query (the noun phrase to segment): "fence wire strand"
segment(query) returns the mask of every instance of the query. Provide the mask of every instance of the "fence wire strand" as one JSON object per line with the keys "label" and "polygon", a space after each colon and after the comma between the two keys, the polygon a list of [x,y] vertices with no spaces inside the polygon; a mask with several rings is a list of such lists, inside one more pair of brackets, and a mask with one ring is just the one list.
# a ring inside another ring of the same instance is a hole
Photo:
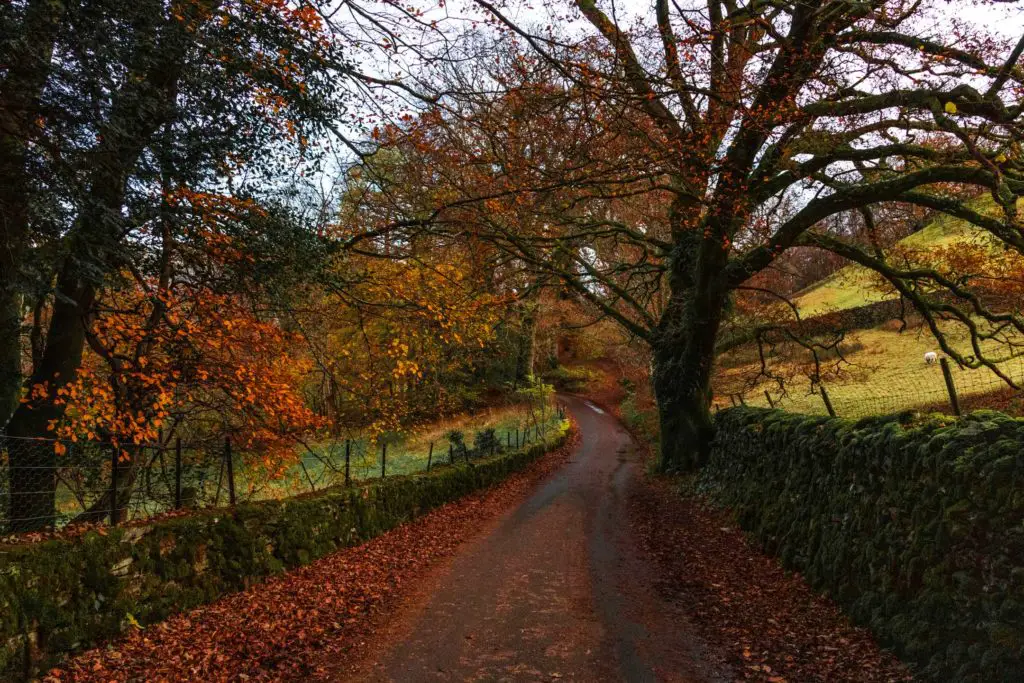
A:
{"label": "fence wire strand", "polygon": [[[940,363],[936,362],[898,372],[887,372],[880,376],[865,370],[859,377],[825,383],[825,391],[837,416],[856,419],[908,411],[953,413],[953,406]],[[1019,405],[1024,398],[1021,391],[1010,386],[1001,378],[986,368],[972,369],[950,364],[950,373],[960,408],[964,412],[984,408],[1006,410]],[[801,387],[789,385],[784,393],[775,386],[761,386],[718,397],[716,407],[720,409],[739,403],[760,407],[770,407],[807,414],[828,415],[828,410],[820,386],[805,382]],[[1019,387],[1024,387],[1024,358],[1017,358],[1000,365],[1000,370]]]}
{"label": "fence wire strand", "polygon": [[408,475],[425,471],[429,467],[439,467],[496,454],[541,440],[565,413],[560,409],[547,412],[545,421],[520,424],[494,432],[488,440],[452,446],[445,440],[436,441],[427,452],[405,452],[396,442],[336,439],[311,446],[296,446],[298,456],[282,475],[249,465],[252,454],[233,452],[224,445],[180,446],[172,441],[115,448],[110,443],[19,438],[0,434],[0,535],[58,529],[73,523],[115,524],[145,519],[175,510],[220,507],[230,504],[286,497],[388,476]]}

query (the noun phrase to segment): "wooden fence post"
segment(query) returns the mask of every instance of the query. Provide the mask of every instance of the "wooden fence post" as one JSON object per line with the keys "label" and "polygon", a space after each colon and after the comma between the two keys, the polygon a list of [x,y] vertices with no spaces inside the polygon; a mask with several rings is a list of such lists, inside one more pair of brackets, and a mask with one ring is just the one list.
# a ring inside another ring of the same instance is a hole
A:
{"label": "wooden fence post", "polygon": [[[152,497],[152,471],[156,456],[151,461],[146,458],[144,446],[140,446],[141,463],[145,466],[144,473],[145,484],[144,489],[146,497]],[[162,430],[158,430],[158,436],[156,445],[152,447],[155,454],[162,455]]]}
{"label": "wooden fence post", "polygon": [[823,384],[819,384],[820,389],[822,398],[828,412],[831,417],[836,417],[836,413],[830,400],[827,390]]}
{"label": "wooden fence post", "polygon": [[316,492],[315,484],[304,462],[304,457],[298,461],[303,472],[304,473],[312,491]]}
{"label": "wooden fence post", "polygon": [[429,472],[431,468],[432,453],[434,445],[434,443],[430,441],[428,453],[427,470]]}
{"label": "wooden fence post", "polygon": [[961,416],[961,410],[954,382],[951,373],[948,361],[946,357],[941,357],[940,362],[941,368],[943,373],[951,405],[954,415]]}
{"label": "wooden fence post", "polygon": [[175,447],[175,486],[174,509],[178,510],[182,508],[182,495],[181,480],[182,476],[181,447],[181,440],[180,436],[176,438]]}
{"label": "wooden fence post", "polygon": [[110,499],[110,507],[109,518],[111,526],[116,526],[119,518],[117,506],[118,490],[118,475],[117,477],[119,456],[117,444],[111,443],[111,476]]}
{"label": "wooden fence post", "polygon": [[345,446],[345,467],[344,482],[346,487],[351,486],[350,469],[350,453],[351,443],[350,439],[346,439]]}
{"label": "wooden fence post", "polygon": [[236,495],[234,479],[232,451],[230,437],[225,437],[225,462],[227,473],[229,496],[229,504],[233,507],[236,503]]}

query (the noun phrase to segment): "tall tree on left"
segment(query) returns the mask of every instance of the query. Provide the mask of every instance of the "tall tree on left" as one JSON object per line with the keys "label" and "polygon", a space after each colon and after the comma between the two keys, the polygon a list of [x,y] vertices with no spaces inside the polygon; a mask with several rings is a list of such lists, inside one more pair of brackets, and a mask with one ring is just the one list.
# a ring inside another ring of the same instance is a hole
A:
{"label": "tall tree on left", "polygon": [[[22,381],[20,337],[23,301],[20,271],[29,236],[30,147],[35,126],[41,114],[42,93],[48,79],[57,32],[65,10],[64,3],[59,0],[33,0],[25,5],[19,18],[14,2],[0,9],[0,22],[5,27],[0,37],[0,140],[0,425],[4,425],[16,409]],[[17,30],[6,28],[16,25]]]}
{"label": "tall tree on left", "polygon": [[[183,229],[166,237],[175,264],[189,251],[173,247],[190,239],[186,221],[176,221],[166,195],[181,188],[246,194],[286,168],[282,160],[308,158],[308,140],[324,131],[338,115],[337,75],[347,68],[314,5],[270,0],[102,0],[86,3],[55,0],[23,0],[0,9],[0,224],[0,423],[11,438],[48,436],[66,408],[58,393],[77,377],[98,297],[118,276],[152,267],[153,248],[146,238],[154,221]],[[58,457],[50,448],[11,449],[10,514],[17,532],[47,526],[53,523],[55,481],[51,473]],[[26,307],[45,311],[37,318],[31,372],[22,380],[21,327]],[[31,401],[20,398],[30,389]]]}

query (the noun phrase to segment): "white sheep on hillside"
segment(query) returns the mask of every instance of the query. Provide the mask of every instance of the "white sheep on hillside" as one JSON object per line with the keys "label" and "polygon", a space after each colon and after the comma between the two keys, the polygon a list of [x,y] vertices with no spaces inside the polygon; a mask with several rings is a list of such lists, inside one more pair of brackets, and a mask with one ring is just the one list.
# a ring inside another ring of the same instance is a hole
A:
{"label": "white sheep on hillside", "polygon": [[938,357],[937,353],[933,351],[929,351],[924,354],[924,358],[925,362],[929,365],[933,364],[937,361]]}

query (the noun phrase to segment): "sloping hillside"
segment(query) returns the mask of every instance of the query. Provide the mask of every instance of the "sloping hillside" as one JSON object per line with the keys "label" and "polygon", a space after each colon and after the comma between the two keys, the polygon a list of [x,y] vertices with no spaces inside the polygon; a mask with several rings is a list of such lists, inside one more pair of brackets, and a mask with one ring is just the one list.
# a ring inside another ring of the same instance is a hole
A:
{"label": "sloping hillside", "polygon": [[[797,295],[795,302],[803,316],[810,317],[831,311],[844,310],[883,300],[887,296],[872,285],[874,278],[871,272],[862,266],[851,264],[806,289]],[[973,241],[984,235],[983,231],[962,220],[942,215],[921,230],[905,238],[899,244],[913,249],[936,248],[948,246],[959,241]],[[975,208],[979,210],[992,210],[995,204],[987,196],[975,201]]]}
{"label": "sloping hillside", "polygon": [[[840,416],[855,418],[929,406],[948,411],[948,396],[940,365],[925,363],[924,354],[930,351],[941,352],[928,330],[917,323],[900,333],[897,326],[889,324],[870,329],[849,331],[842,345],[845,362],[841,374],[825,378],[832,404]],[[774,371],[792,376],[786,384],[786,395],[782,395],[777,384],[765,378],[757,379],[759,368],[759,353],[754,345],[745,345],[719,357],[714,384],[716,400],[720,407],[731,405],[733,394],[743,394],[748,404],[768,407],[764,391],[769,391],[775,404],[792,412],[824,414],[826,409],[820,394],[812,392],[805,373],[811,370],[808,355],[795,348],[781,348],[768,352]],[[975,405],[967,399],[1005,390],[1006,386],[996,375],[985,369],[963,370],[953,364],[952,379],[966,407]],[[1024,356],[999,362],[1000,369],[1018,383],[1024,382]],[[969,341],[963,329],[942,323],[952,345],[966,354],[970,354]],[[982,344],[986,351],[1000,358],[998,343],[989,341]],[[825,363],[828,368],[834,357],[826,353]],[[1017,412],[1022,406],[1015,405],[1012,412]]]}
{"label": "sloping hillside", "polygon": [[[841,346],[845,361],[841,374],[826,379],[832,403],[839,414],[854,417],[891,412],[912,407],[936,406],[943,410],[949,398],[939,364],[926,364],[924,353],[941,349],[921,321],[912,319],[906,330],[891,321],[869,329],[849,329]],[[716,398],[720,406],[730,405],[742,393],[748,402],[767,406],[766,389],[773,397],[774,403],[794,412],[824,413],[825,407],[820,394],[812,391],[805,375],[812,371],[806,352],[783,344],[765,351],[774,370],[785,376],[805,378],[789,380],[784,394],[778,384],[760,375],[761,354],[752,343],[733,348],[719,356],[715,379]],[[847,310],[884,300],[889,296],[876,286],[877,276],[863,266],[849,265],[795,296],[795,301],[805,319],[831,312]],[[992,239],[987,233],[964,221],[943,215],[898,244],[913,250],[937,249],[960,243]],[[987,369],[965,370],[954,367],[953,382],[963,398],[995,395],[1007,389],[1004,382]],[[1024,356],[1015,356],[995,340],[984,340],[981,345],[989,357],[998,359],[999,368],[1017,383],[1024,383]],[[967,356],[974,354],[966,329],[952,323],[940,323],[951,345]],[[995,213],[996,208],[986,195],[972,202],[976,210]],[[833,367],[835,353],[824,353],[825,368]],[[1017,397],[1013,411],[1021,410],[1024,397]]]}

